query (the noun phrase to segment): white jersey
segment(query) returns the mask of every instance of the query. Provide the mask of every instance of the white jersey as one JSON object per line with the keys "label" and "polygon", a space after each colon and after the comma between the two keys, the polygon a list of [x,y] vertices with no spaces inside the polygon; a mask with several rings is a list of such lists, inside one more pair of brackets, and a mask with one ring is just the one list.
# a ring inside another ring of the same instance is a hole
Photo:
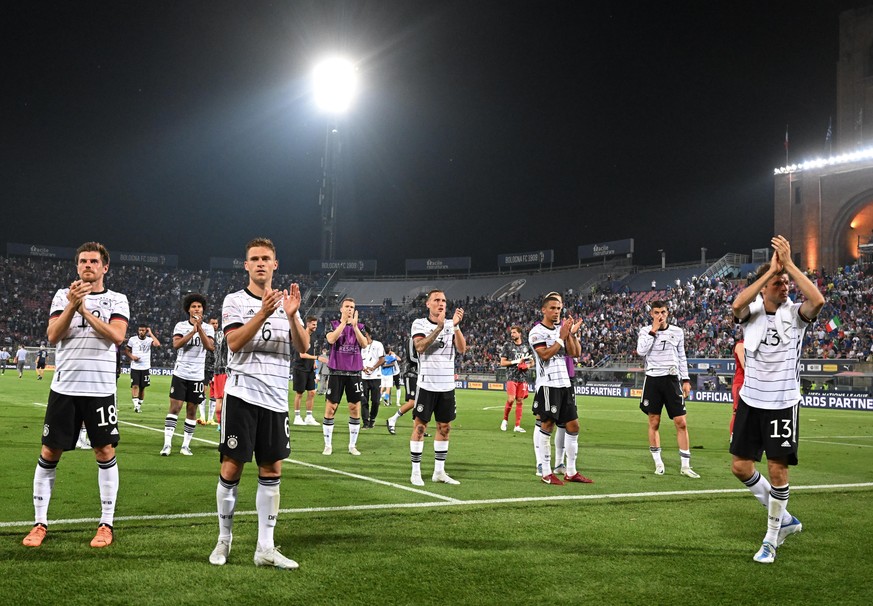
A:
{"label": "white jersey", "polygon": [[652,377],[671,376],[677,376],[681,380],[689,380],[687,360],[684,346],[685,336],[682,329],[674,325],[668,325],[666,329],[660,329],[654,337],[650,333],[652,329],[652,324],[641,328],[638,336],[637,349],[638,354],[645,357],[645,374]]}
{"label": "white jersey", "polygon": [[138,335],[128,338],[127,347],[131,349],[132,354],[138,357],[138,360],[131,360],[130,367],[133,370],[149,370],[151,367],[151,357],[152,339],[149,335],[144,339],[140,339]]}
{"label": "white jersey", "polygon": [[[56,344],[55,371],[51,388],[56,393],[73,396],[107,396],[116,394],[116,345],[96,332],[79,313],[75,312],[66,335]],[[127,296],[113,291],[105,290],[99,293],[89,293],[84,300],[85,309],[105,323],[119,318],[128,324],[130,314]],[[58,317],[69,303],[68,294],[69,288],[58,290],[51,304],[51,317]]]}
{"label": "white jersey", "polygon": [[[419,354],[419,373],[417,386],[428,391],[437,392],[447,392],[455,389],[454,370],[455,349],[454,340],[453,319],[446,319],[442,330],[430,348]],[[427,318],[419,318],[412,323],[411,336],[413,340],[417,337],[427,337],[437,328],[437,324],[432,322]]]}
{"label": "white jersey", "polygon": [[551,347],[560,336],[560,324],[556,324],[552,329],[538,322],[530,331],[528,338],[531,348],[536,354],[536,378],[535,387],[537,391],[541,386],[554,387],[571,387],[569,376],[564,348],[548,360],[543,360],[540,356],[537,348]]}
{"label": "white jersey", "polygon": [[[800,358],[803,336],[808,324],[799,314],[800,303],[791,304],[790,314],[793,321],[785,330],[788,341],[784,343],[775,327],[775,314],[767,314],[767,324],[766,333],[756,351],[745,350],[745,375],[744,382],[740,390],[740,398],[749,405],[756,408],[776,410],[795,406],[801,400],[800,385]],[[762,306],[760,313],[765,313]]]}
{"label": "white jersey", "polygon": [[[288,387],[292,345],[289,320],[281,305],[242,348],[237,351],[229,351],[226,393],[239,398],[250,404],[278,412],[288,412]],[[252,319],[262,306],[262,299],[245,289],[229,294],[224,300],[222,312],[222,324],[224,332],[228,335]],[[303,323],[298,311],[296,321],[303,327]]]}
{"label": "white jersey", "polygon": [[377,365],[378,360],[385,355],[384,347],[382,343],[374,339],[371,344],[361,350],[361,354],[364,368],[376,366],[373,372],[362,371],[362,378],[369,380],[377,379],[381,380],[382,374],[381,367]]}
{"label": "white jersey", "polygon": [[[195,333],[187,343],[177,350],[176,359],[173,371],[173,375],[189,381],[205,381],[205,360],[207,351],[202,342],[199,333]],[[179,336],[183,337],[191,332],[194,328],[193,324],[188,320],[176,323],[173,332],[173,336]],[[214,330],[210,324],[204,322],[201,326],[208,338],[214,339]]]}

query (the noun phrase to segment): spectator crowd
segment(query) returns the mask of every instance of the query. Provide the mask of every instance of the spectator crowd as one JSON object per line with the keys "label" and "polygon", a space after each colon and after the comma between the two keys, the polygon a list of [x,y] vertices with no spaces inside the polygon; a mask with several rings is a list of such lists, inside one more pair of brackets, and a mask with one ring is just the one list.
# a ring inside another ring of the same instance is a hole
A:
{"label": "spectator crowd", "polygon": [[[585,294],[574,293],[569,285],[555,285],[557,290],[565,290],[565,313],[584,320],[580,333],[583,350],[578,365],[591,368],[606,364],[639,362],[635,350],[639,328],[650,321],[648,304],[654,299],[664,299],[669,306],[671,322],[685,329],[688,358],[730,358],[737,334],[730,307],[731,301],[746,284],[746,280],[706,280],[695,278],[667,289],[614,293],[595,290]],[[184,316],[179,302],[186,292],[203,292],[208,300],[207,316],[219,317],[223,296],[241,287],[240,272],[126,265],[114,265],[107,278],[107,288],[127,294],[131,308],[131,327],[141,323],[150,325],[162,344],[153,350],[153,366],[172,367],[173,358],[171,327]],[[805,333],[804,358],[873,360],[873,273],[868,265],[858,264],[842,267],[830,274],[820,270],[810,276],[826,296],[826,304],[815,324]],[[8,348],[21,343],[32,348],[46,341],[45,332],[51,300],[57,289],[69,284],[76,277],[70,261],[20,257],[0,257],[0,346]],[[539,296],[524,301],[516,294],[507,301],[482,297],[451,301],[450,310],[459,305],[465,309],[464,330],[470,349],[456,361],[458,373],[493,373],[499,366],[500,353],[511,325],[520,325],[525,333],[540,317]],[[423,295],[395,306],[389,298],[379,306],[359,306],[360,318],[386,347],[393,347],[402,357],[412,321],[426,312]],[[304,293],[315,290],[318,277],[284,274],[275,276],[277,286],[297,282]],[[327,323],[338,315],[335,308],[322,308],[318,336],[322,339]],[[828,330],[830,320],[838,320],[839,327]]]}

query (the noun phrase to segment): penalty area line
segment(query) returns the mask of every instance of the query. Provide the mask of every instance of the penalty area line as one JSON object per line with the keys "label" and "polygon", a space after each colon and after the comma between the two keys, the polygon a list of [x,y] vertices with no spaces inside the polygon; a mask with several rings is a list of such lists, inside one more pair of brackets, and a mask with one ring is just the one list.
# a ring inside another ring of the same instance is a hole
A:
{"label": "penalty area line", "polygon": [[[557,495],[538,497],[514,497],[510,498],[439,501],[416,503],[392,503],[322,507],[286,508],[278,510],[283,514],[302,514],[364,511],[398,509],[416,509],[446,507],[577,501],[614,500],[641,498],[659,498],[675,496],[724,495],[736,494],[748,495],[748,490],[744,488],[720,489],[597,494],[593,495]],[[196,513],[122,516],[115,517],[116,522],[126,522],[197,519],[217,517],[217,512],[194,512]],[[799,486],[792,486],[790,490],[820,490],[873,488],[873,482]],[[48,525],[95,524],[99,522],[99,517],[55,520],[51,520]],[[0,522],[0,528],[32,527],[33,521],[20,521]],[[257,511],[237,511],[234,516],[257,516]]]}

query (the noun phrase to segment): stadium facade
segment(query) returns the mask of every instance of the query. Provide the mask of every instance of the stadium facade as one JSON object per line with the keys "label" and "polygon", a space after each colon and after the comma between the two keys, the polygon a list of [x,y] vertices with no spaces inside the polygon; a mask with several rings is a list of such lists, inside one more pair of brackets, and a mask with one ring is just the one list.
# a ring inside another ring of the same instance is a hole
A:
{"label": "stadium facade", "polygon": [[873,144],[873,6],[844,12],[840,17],[839,57],[837,65],[837,98],[835,132],[829,127],[826,139],[829,157],[776,169],[774,193],[774,232],[784,234],[792,243],[796,263],[803,268],[832,270],[855,261],[863,254],[868,254],[873,240],[873,151],[867,147]]}

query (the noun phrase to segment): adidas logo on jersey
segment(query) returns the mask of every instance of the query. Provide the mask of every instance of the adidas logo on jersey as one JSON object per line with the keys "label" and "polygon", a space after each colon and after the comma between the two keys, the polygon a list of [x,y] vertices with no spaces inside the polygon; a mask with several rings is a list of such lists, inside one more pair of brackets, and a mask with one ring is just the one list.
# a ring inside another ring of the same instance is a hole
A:
{"label": "adidas logo on jersey", "polygon": [[247,310],[246,315],[247,317],[252,316],[254,316],[256,312],[252,309],[251,308]]}
{"label": "adidas logo on jersey", "polygon": [[792,447],[791,446],[790,441],[786,440],[781,444],[781,447],[786,448]]}
{"label": "adidas logo on jersey", "polygon": [[110,433],[110,435],[119,435],[118,429],[117,428],[113,428],[113,429]]}

